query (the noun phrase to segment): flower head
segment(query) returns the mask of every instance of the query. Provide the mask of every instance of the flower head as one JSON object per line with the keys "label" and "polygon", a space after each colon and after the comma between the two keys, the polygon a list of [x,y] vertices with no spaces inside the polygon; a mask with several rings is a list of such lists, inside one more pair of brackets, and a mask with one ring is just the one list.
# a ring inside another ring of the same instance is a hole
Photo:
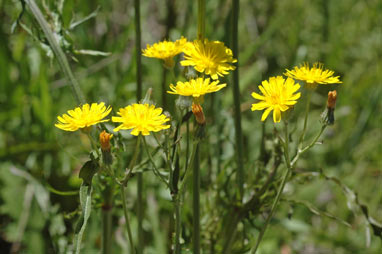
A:
{"label": "flower head", "polygon": [[58,122],[54,125],[58,128],[67,131],[77,131],[75,130],[86,128],[101,122],[109,121],[109,119],[103,120],[111,111],[112,109],[110,106],[106,107],[104,103],[102,102],[98,104],[96,103],[92,103],[91,106],[89,104],[85,104],[81,107],[78,107],[73,110],[69,110],[66,114],[61,115],[63,116],[58,116]]}
{"label": "flower head", "polygon": [[177,94],[183,96],[192,96],[195,100],[199,102],[203,100],[203,96],[208,93],[212,93],[218,91],[227,85],[225,84],[219,84],[218,80],[210,82],[210,78],[205,79],[201,78],[196,78],[198,79],[192,79],[186,82],[184,82],[178,81],[176,85],[170,84],[170,89],[172,90],[167,93],[173,94]]}
{"label": "flower head", "polygon": [[295,69],[291,70],[286,69],[286,73],[283,74],[293,79],[305,81],[308,86],[313,86],[313,87],[317,84],[324,84],[343,83],[339,80],[339,76],[333,76],[334,73],[335,72],[327,69],[325,71],[322,63],[314,63],[312,68],[310,68],[308,63],[305,63],[299,67],[295,67],[293,68]]}
{"label": "flower head", "polygon": [[181,37],[182,38],[174,42],[170,41],[164,41],[156,43],[151,46],[152,45],[147,45],[146,49],[142,49],[142,55],[152,58],[156,58],[164,60],[164,64],[166,68],[170,68],[170,69],[174,66],[174,62],[173,57],[181,53],[183,50],[187,42],[187,38]]}
{"label": "flower head", "polygon": [[181,61],[181,66],[194,66],[195,70],[199,72],[203,72],[208,75],[210,75],[212,79],[217,80],[218,76],[222,76],[228,74],[228,71],[236,69],[234,68],[236,67],[230,64],[237,62],[237,60],[233,58],[232,52],[229,48],[225,47],[223,42],[217,41],[209,41],[205,38],[204,42],[200,40],[196,40],[192,43],[188,43],[183,51],[185,60]]}
{"label": "flower head", "polygon": [[157,132],[161,130],[170,128],[170,125],[165,125],[170,119],[162,113],[162,108],[157,108],[153,105],[145,104],[137,104],[135,103],[124,108],[120,108],[118,113],[119,117],[112,117],[112,122],[119,122],[123,123],[113,130],[118,131],[122,129],[132,129],[131,134],[137,136],[141,134],[145,136],[150,134],[150,131]]}
{"label": "flower head", "polygon": [[289,78],[285,79],[280,76],[275,77],[271,77],[268,81],[263,81],[261,85],[257,86],[263,95],[258,94],[254,92],[252,93],[252,97],[261,101],[252,105],[252,111],[257,110],[265,110],[260,121],[264,121],[273,109],[273,118],[274,122],[280,122],[281,118],[281,113],[287,110],[297,103],[297,99],[299,99],[301,94],[300,93],[296,93],[300,87],[293,79]]}

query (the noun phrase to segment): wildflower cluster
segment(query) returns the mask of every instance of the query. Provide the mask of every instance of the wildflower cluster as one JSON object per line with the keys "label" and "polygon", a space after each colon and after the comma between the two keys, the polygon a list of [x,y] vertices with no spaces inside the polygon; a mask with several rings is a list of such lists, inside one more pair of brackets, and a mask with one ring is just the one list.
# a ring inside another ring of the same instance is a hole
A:
{"label": "wildflower cluster", "polygon": [[[168,68],[174,67],[173,57],[182,52],[184,60],[180,61],[180,65],[186,68],[191,67],[201,75],[198,77],[189,79],[188,81],[180,81],[176,82],[176,85],[170,84],[170,89],[169,94],[175,94],[187,97],[191,97],[193,102],[193,108],[199,108],[199,118],[203,111],[201,105],[204,100],[204,95],[218,91],[227,86],[224,84],[219,84],[218,78],[228,74],[230,71],[236,69],[232,64],[237,62],[237,60],[233,58],[232,50],[228,48],[221,41],[209,41],[208,39],[188,41],[183,37],[175,42],[165,41],[156,43],[151,46],[147,44],[147,48],[142,51],[144,56],[157,58],[164,60],[164,65]],[[205,77],[206,75],[210,77]]]}
{"label": "wildflower cluster", "polygon": [[284,75],[288,77],[286,79],[281,76],[271,77],[268,81],[264,81],[258,87],[262,94],[260,94],[253,92],[252,97],[261,101],[256,103],[252,104],[252,111],[259,110],[265,110],[261,118],[261,122],[265,120],[273,109],[273,120],[275,123],[280,122],[282,115],[281,113],[293,108],[297,101],[301,96],[301,92],[296,92],[300,89],[300,85],[294,81],[296,80],[305,81],[306,85],[308,89],[315,89],[318,84],[324,84],[343,83],[339,80],[339,76],[333,77],[334,72],[330,70],[323,70],[323,63],[314,63],[312,68],[310,68],[308,63],[304,63],[302,66],[296,67],[291,71],[287,69]]}

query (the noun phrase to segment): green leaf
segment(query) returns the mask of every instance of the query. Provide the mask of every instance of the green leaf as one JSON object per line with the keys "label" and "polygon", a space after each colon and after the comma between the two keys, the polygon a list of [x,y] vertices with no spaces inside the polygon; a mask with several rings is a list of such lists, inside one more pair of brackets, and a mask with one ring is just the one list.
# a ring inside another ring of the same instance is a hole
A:
{"label": "green leaf", "polygon": [[79,173],[79,178],[82,178],[85,184],[90,186],[92,181],[92,179],[95,173],[97,173],[98,169],[98,163],[93,160],[89,160],[84,164]]}
{"label": "green leaf", "polygon": [[74,245],[75,253],[78,254],[80,253],[81,243],[84,231],[85,231],[88,219],[89,219],[91,211],[91,197],[92,187],[84,183],[84,184],[81,185],[80,192],[80,203],[82,211],[82,213],[78,223],[75,230],[76,234],[74,240]]}

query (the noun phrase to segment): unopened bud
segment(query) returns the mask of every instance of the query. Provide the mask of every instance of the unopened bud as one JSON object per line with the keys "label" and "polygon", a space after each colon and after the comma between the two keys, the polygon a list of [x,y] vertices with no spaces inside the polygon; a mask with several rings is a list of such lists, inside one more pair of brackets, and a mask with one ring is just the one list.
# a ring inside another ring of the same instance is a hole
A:
{"label": "unopened bud", "polygon": [[205,123],[205,116],[202,108],[200,104],[194,104],[193,102],[192,107],[192,111],[198,124],[200,125],[204,125]]}
{"label": "unopened bud", "polygon": [[110,144],[110,140],[113,136],[113,134],[107,133],[105,130],[100,133],[99,137],[101,148],[102,151],[106,151],[110,150],[111,146]]}
{"label": "unopened bud", "polygon": [[322,120],[324,125],[333,125],[335,120],[334,115],[334,111],[337,97],[337,93],[335,89],[334,91],[330,91],[328,94],[327,106],[323,113],[321,115]]}
{"label": "unopened bud", "polygon": [[334,109],[335,107],[337,97],[337,93],[335,89],[334,91],[329,91],[328,95],[327,106],[329,108]]}

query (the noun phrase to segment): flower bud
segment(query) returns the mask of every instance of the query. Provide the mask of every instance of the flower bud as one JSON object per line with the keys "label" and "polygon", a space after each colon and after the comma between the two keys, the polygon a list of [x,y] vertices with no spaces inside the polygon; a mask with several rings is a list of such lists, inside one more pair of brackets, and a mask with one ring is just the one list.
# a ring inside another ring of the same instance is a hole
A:
{"label": "flower bud", "polygon": [[334,115],[334,111],[337,97],[337,93],[335,89],[334,91],[330,91],[328,94],[327,106],[323,113],[321,115],[322,121],[324,125],[333,125],[335,120]]}
{"label": "flower bud", "polygon": [[110,150],[111,146],[110,144],[110,140],[113,136],[113,134],[107,133],[105,130],[100,133],[99,138],[101,146],[101,150],[105,151]]}
{"label": "flower bud", "polygon": [[200,104],[197,104],[193,103],[192,106],[192,111],[198,124],[200,125],[204,125],[205,123],[205,116],[202,108]]}
{"label": "flower bud", "polygon": [[335,107],[336,102],[337,94],[336,90],[332,91],[329,91],[328,95],[327,106],[329,108],[334,109]]}
{"label": "flower bud", "polygon": [[113,134],[107,133],[105,130],[100,133],[99,138],[100,143],[101,147],[103,162],[108,165],[110,165],[112,164],[112,160],[111,147],[110,140],[113,136]]}

